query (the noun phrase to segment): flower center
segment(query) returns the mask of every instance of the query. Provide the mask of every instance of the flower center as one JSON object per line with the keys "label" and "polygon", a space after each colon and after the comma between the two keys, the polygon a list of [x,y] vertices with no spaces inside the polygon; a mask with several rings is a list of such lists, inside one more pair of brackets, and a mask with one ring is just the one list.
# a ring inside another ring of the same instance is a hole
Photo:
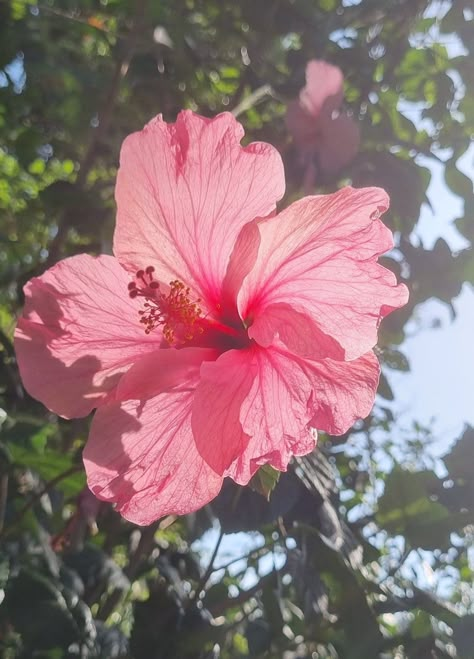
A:
{"label": "flower center", "polygon": [[202,317],[202,311],[199,305],[200,300],[193,302],[190,298],[190,289],[178,280],[170,281],[168,293],[162,292],[159,282],[153,278],[154,269],[151,265],[144,270],[138,270],[133,281],[128,285],[129,297],[144,297],[144,308],[138,312],[146,334],[150,334],[155,329],[161,326],[165,340],[171,345],[182,343],[192,340],[196,333],[202,334],[203,330],[202,324],[198,322]]}

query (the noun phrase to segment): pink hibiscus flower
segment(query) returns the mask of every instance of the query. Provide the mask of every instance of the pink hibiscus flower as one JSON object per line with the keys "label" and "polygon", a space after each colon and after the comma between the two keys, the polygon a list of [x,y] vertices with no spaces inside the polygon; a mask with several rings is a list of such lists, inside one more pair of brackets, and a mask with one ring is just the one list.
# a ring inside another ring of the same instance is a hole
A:
{"label": "pink hibiscus flower", "polygon": [[308,453],[314,448],[317,428],[335,434],[345,432],[357,418],[366,416],[372,408],[380,370],[373,351],[380,319],[408,299],[405,287],[397,284],[392,273],[377,264],[377,256],[392,247],[392,235],[378,218],[389,202],[383,190],[346,188],[333,195],[303,198],[275,217],[273,209],[285,190],[281,156],[268,144],[239,145],[244,130],[229,113],[208,120],[185,110],[172,125],[158,117],[124,141],[116,190],[118,213],[114,241],[115,257],[79,255],[64,260],[27,284],[25,313],[18,323],[15,342],[21,374],[27,390],[57,414],[67,418],[87,415],[97,407],[83,456],[90,489],[101,499],[113,502],[125,518],[144,525],[166,514],[182,514],[198,509],[218,494],[225,476],[245,485],[262,464],[285,470],[291,457]]}
{"label": "pink hibiscus flower", "polygon": [[357,153],[360,141],[359,127],[352,117],[340,110],[343,99],[343,74],[339,68],[322,60],[310,60],[306,67],[306,86],[301,90],[299,98],[288,105],[286,120],[288,129],[299,152],[299,159],[304,169],[303,189],[307,192],[311,192],[320,174],[333,174],[349,163]]}

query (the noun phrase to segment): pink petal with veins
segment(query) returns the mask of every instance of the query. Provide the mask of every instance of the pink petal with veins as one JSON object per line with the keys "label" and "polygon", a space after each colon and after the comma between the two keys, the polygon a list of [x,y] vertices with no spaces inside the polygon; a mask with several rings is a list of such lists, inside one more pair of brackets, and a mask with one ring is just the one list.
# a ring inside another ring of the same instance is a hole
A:
{"label": "pink petal with veins", "polygon": [[[376,188],[355,189],[347,187],[334,194],[303,198],[280,213],[277,219],[259,223],[261,243],[256,264],[245,280],[239,295],[239,308],[242,318],[257,318],[271,305],[283,303],[309,317],[321,332],[338,342],[345,352],[345,358],[351,360],[364,354],[376,344],[378,324],[383,316],[406,303],[408,295],[405,285],[397,285],[395,275],[377,263],[377,258],[393,246],[392,234],[378,218],[388,206],[388,197],[383,190]],[[265,343],[268,344],[269,321],[267,321]],[[279,322],[276,318],[274,334],[278,332]],[[315,345],[314,359],[319,357],[318,349]]]}
{"label": "pink petal with veins", "polygon": [[202,458],[196,449],[190,422],[196,380],[191,378],[176,389],[156,396],[143,402],[134,400],[106,404],[97,411],[92,424],[89,439],[83,454],[89,487],[98,498],[114,503],[123,517],[137,524],[148,524],[167,514],[185,514],[196,510],[212,500],[219,493],[222,483],[222,477],[215,473]]}
{"label": "pink petal with veins", "polygon": [[63,260],[39,277],[31,280],[25,287],[26,302],[23,316],[18,322],[15,334],[15,347],[22,380],[29,393],[59,415],[69,418],[86,415],[115,390],[120,378],[136,360],[158,349],[161,343],[161,332],[146,336],[139,322],[140,301],[129,298],[127,287],[131,278],[113,257],[80,255]]}
{"label": "pink petal with veins", "polygon": [[142,130],[128,137],[123,144],[116,190],[118,212],[113,251],[121,263],[130,268],[154,266],[157,279],[165,283],[175,279],[185,282],[212,309],[218,303],[222,284],[235,242],[243,226],[256,217],[265,216],[274,210],[276,202],[283,196],[285,186],[282,161],[277,151],[268,144],[256,143],[243,147],[239,144],[244,134],[242,127],[230,113],[223,113],[211,120],[187,111],[182,111],[174,124],[166,124],[159,115]]}
{"label": "pink petal with veins", "polygon": [[204,361],[215,361],[220,353],[211,348],[185,347],[178,350],[174,348],[164,349],[162,348],[138,360],[120,380],[115,396],[115,400],[146,400],[161,393],[169,391],[192,378],[198,378],[201,366]]}
{"label": "pink petal with veins", "polygon": [[356,419],[366,417],[372,408],[379,377],[379,366],[377,360],[372,352],[352,362],[340,362],[328,359],[317,361],[306,360],[291,354],[282,346],[274,346],[270,349],[257,351],[258,374],[254,381],[253,387],[241,408],[242,430],[251,436],[246,448],[229,468],[226,474],[242,485],[246,484],[261,465],[269,464],[278,470],[285,471],[292,456],[307,454],[313,450],[316,440],[316,429],[338,435],[347,431]]}
{"label": "pink petal with veins", "polygon": [[[260,466],[268,464],[285,471],[292,456],[311,452],[316,442],[316,429],[339,435],[371,411],[380,370],[373,352],[380,318],[406,302],[407,291],[376,259],[393,245],[391,233],[378,219],[389,203],[383,190],[346,188],[333,195],[309,197],[270,217],[284,189],[281,159],[271,146],[258,143],[241,148],[242,128],[229,113],[211,120],[183,111],[174,124],[168,125],[159,117],[124,142],[117,186],[118,218],[114,247],[118,258],[79,256],[64,260],[25,286],[26,306],[16,330],[15,345],[22,377],[28,391],[62,416],[83,416],[98,406],[83,457],[90,489],[101,499],[112,502],[123,516],[137,524],[148,524],[164,515],[192,513],[216,496],[226,475],[245,485]],[[342,80],[327,64],[326,99],[341,98]],[[339,124],[352,131],[343,116],[329,118],[327,99],[324,111],[331,131]],[[310,66],[307,89],[314,109],[319,102]]]}
{"label": "pink petal with veins", "polygon": [[223,474],[227,468],[246,448],[249,438],[242,429],[240,418],[241,407],[253,385],[257,370],[257,365],[252,358],[253,349],[227,351],[216,362],[203,364],[201,368],[201,381],[196,390],[193,408],[192,426],[197,448],[200,454],[215,472]]}

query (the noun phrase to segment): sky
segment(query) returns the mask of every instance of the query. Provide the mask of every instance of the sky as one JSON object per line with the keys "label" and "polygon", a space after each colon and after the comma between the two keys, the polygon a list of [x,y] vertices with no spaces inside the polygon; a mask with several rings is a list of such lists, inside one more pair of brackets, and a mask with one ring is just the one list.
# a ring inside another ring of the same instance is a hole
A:
{"label": "sky", "polygon": [[[415,317],[407,326],[407,338],[401,347],[410,362],[411,373],[388,373],[395,394],[397,421],[406,427],[413,419],[432,426],[435,436],[439,436],[439,453],[444,452],[448,446],[460,433],[465,422],[474,425],[474,295],[472,286],[465,284],[461,294],[452,302],[456,313],[454,320],[447,305],[435,300],[428,301],[416,309]],[[445,186],[441,166],[431,165],[432,177],[428,192],[433,211],[425,204],[413,237],[422,241],[425,248],[431,248],[439,237],[444,238],[453,251],[468,247],[467,241],[456,230],[453,220],[463,215],[462,201]],[[463,156],[459,164],[460,169],[474,181],[474,145]],[[433,328],[434,321],[439,321],[441,327]]]}

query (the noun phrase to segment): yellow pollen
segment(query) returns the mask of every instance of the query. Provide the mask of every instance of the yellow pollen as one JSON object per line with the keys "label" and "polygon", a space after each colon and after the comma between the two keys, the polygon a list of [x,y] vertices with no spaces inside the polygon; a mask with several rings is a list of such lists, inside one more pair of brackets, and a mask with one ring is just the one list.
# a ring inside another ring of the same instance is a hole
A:
{"label": "yellow pollen", "polygon": [[136,280],[129,285],[129,295],[133,298],[139,296],[145,298],[144,309],[140,310],[140,322],[144,325],[145,333],[148,334],[161,325],[164,339],[171,345],[192,340],[196,332],[203,333],[203,327],[196,323],[201,317],[202,311],[199,305],[200,300],[193,302],[190,297],[190,288],[185,286],[180,280],[174,280],[169,283],[169,290],[167,294],[161,292],[159,283],[153,279],[153,269],[150,265],[145,271],[141,270],[137,272]]}
{"label": "yellow pollen", "polygon": [[191,341],[194,337],[195,325],[196,321],[201,315],[201,309],[198,305],[199,300],[195,303],[191,302],[190,297],[190,289],[177,279],[169,283],[170,289],[169,293],[165,298],[163,295],[161,310],[165,320],[163,324],[163,334],[168,343],[173,344],[176,339],[176,330],[183,332],[184,338]]}

